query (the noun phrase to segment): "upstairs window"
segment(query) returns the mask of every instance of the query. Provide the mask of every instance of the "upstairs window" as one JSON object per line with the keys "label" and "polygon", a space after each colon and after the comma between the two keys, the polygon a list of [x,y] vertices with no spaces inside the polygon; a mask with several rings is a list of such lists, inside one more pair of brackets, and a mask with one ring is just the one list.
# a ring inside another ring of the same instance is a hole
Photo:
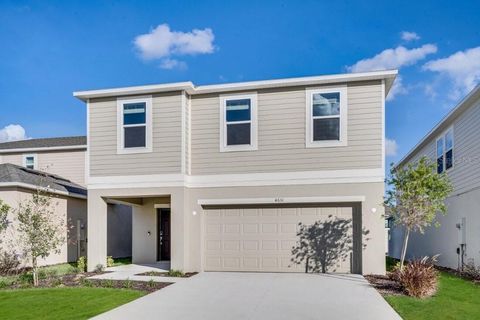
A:
{"label": "upstairs window", "polygon": [[347,145],[347,121],[346,117],[347,113],[346,92],[346,87],[339,88],[307,90],[307,120],[306,147],[316,147],[343,146]]}
{"label": "upstairs window", "polygon": [[437,139],[436,143],[437,165],[437,173],[441,173],[453,167],[454,159],[454,155],[453,151],[454,145],[453,130],[454,129],[450,128]]}
{"label": "upstairs window", "polygon": [[37,155],[35,154],[25,154],[27,155],[23,155],[23,166],[29,169],[37,169]]}
{"label": "upstairs window", "polygon": [[120,99],[117,101],[118,115],[118,153],[132,153],[151,152],[151,122],[152,106],[151,97],[146,98],[126,99]]}
{"label": "upstairs window", "polygon": [[257,150],[257,134],[256,109],[257,99],[256,94],[248,94],[250,95],[226,96],[221,98],[221,121],[222,125],[220,139],[220,149],[222,152],[227,151],[240,151]]}

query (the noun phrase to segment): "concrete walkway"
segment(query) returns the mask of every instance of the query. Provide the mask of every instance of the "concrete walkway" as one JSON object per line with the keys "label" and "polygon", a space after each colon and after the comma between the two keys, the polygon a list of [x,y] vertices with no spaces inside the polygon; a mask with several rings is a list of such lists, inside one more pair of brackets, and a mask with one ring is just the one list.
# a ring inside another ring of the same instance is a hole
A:
{"label": "concrete walkway", "polygon": [[95,319],[173,319],[177,320],[190,319],[221,320],[260,319],[264,320],[337,319],[362,319],[377,320],[401,319],[376,290],[372,288],[362,276],[352,275],[291,274],[279,273],[228,273],[202,273],[172,285],[96,317]]}
{"label": "concrete walkway", "polygon": [[106,279],[117,280],[148,281],[152,280],[156,282],[167,282],[172,283],[184,280],[187,278],[174,277],[154,276],[138,276],[138,274],[149,272],[167,272],[170,268],[170,262],[159,262],[154,264],[132,264],[106,268],[107,273],[102,274],[93,276],[87,279]]}

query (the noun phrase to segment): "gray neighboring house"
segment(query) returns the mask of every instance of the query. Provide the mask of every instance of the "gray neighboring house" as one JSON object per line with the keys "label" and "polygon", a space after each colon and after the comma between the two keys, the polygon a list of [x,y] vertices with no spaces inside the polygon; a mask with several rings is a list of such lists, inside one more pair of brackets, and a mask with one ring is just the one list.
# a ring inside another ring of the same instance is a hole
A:
{"label": "gray neighboring house", "polygon": [[[412,149],[403,159],[396,164],[397,167],[416,162],[421,156],[426,156],[437,165],[437,172],[446,172],[454,186],[454,190],[446,201],[448,211],[446,216],[440,216],[438,220],[441,224],[440,228],[431,227],[426,230],[425,234],[415,234],[411,235],[407,252],[407,258],[430,256],[440,254],[438,264],[444,266],[452,268],[460,268],[469,261],[474,262],[478,267],[480,263],[480,144],[480,86],[477,86]],[[397,259],[400,255],[404,232],[401,227],[392,225],[389,254]]]}
{"label": "gray neighboring house", "polygon": [[[57,194],[65,198],[66,208],[59,208],[59,214],[75,217],[73,224],[76,229],[80,224],[82,231],[79,233],[73,232],[68,242],[83,243],[80,251],[81,255],[86,255],[87,201],[87,194],[85,181],[86,151],[86,136],[74,136],[72,137],[64,137],[33,139],[0,143],[0,163],[2,170],[0,181],[0,198],[13,207],[38,187],[39,177],[49,177],[65,184],[69,183],[78,187],[82,196],[75,196],[75,193],[67,192],[61,188],[55,188]],[[107,206],[110,213],[108,224],[108,255],[116,257],[126,257],[131,256],[131,208],[120,204],[111,203]],[[44,262],[50,264],[76,260],[78,254],[69,244],[68,258],[64,254]],[[75,241],[76,237],[80,237],[80,241]]]}
{"label": "gray neighboring house", "polygon": [[188,82],[74,92],[74,96],[87,104],[87,160],[86,181],[88,188],[88,267],[90,271],[98,264],[103,264],[108,251],[107,235],[108,202],[126,203],[132,207],[132,258],[134,263],[154,263],[158,261],[169,261],[172,268],[187,271],[229,271],[304,272],[305,266],[292,264],[292,247],[297,244],[299,223],[309,225],[332,217],[349,221],[348,228],[330,235],[352,243],[351,247],[331,260],[328,271],[385,274],[385,233],[382,204],[384,192],[385,152],[385,100],[398,71],[384,71],[197,86]]}

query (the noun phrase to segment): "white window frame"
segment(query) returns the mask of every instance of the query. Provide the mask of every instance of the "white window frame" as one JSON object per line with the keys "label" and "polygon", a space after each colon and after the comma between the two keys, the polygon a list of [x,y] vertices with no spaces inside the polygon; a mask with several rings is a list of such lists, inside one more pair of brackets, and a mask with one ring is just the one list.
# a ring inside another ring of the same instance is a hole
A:
{"label": "white window frame", "polygon": [[26,161],[27,157],[33,157],[34,165],[34,170],[38,170],[38,160],[37,154],[23,154],[23,167],[27,168],[27,164]]}
{"label": "white window frame", "polygon": [[[117,154],[126,154],[145,153],[152,152],[152,95],[148,96],[135,97],[121,98],[117,98]],[[124,128],[127,127],[144,126],[139,124],[131,125],[123,125],[123,108],[124,104],[128,104],[131,103],[145,103],[146,107],[146,120],[145,124],[146,128],[145,133],[146,131],[146,143],[145,147],[125,148],[124,145]]]}
{"label": "white window frame", "polygon": [[[220,152],[247,151],[258,150],[258,138],[257,115],[257,93],[256,92],[252,93],[238,94],[221,95],[220,98]],[[241,99],[250,99],[251,113],[251,117],[250,121],[236,121],[235,123],[239,124],[244,123],[250,123],[250,144],[241,145],[237,145],[227,146],[227,132],[226,109],[226,102],[230,100],[239,100]]]}
{"label": "white window frame", "polygon": [[[438,152],[437,147],[438,141],[443,139],[443,169],[442,173],[445,172],[453,170],[455,166],[455,140],[453,126],[451,126],[445,130],[439,135],[435,141],[435,162],[437,165],[438,157]],[[447,151],[451,149],[446,150],[446,134],[451,131],[452,137],[452,165],[451,167],[447,169],[446,166],[447,159],[446,158]]]}
{"label": "white window frame", "polygon": [[[306,91],[306,143],[305,141],[306,148],[325,147],[330,147],[347,146],[347,116],[348,114],[347,109],[348,105],[347,96],[347,85],[342,86],[328,87],[308,89]],[[313,116],[313,94],[334,93],[338,92],[340,96],[340,112],[339,116]],[[340,117],[339,130],[339,140],[331,140],[313,141],[313,123],[314,119],[331,118],[336,118]]]}

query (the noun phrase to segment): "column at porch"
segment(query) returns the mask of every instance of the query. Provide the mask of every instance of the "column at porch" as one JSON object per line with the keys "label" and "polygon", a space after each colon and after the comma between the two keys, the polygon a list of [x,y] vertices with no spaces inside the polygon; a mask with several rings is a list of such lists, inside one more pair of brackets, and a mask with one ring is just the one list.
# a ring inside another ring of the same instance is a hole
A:
{"label": "column at porch", "polygon": [[101,196],[100,192],[93,190],[88,190],[88,228],[87,232],[88,236],[87,254],[88,266],[87,264],[88,271],[93,271],[99,265],[106,266],[107,248],[107,204]]}

